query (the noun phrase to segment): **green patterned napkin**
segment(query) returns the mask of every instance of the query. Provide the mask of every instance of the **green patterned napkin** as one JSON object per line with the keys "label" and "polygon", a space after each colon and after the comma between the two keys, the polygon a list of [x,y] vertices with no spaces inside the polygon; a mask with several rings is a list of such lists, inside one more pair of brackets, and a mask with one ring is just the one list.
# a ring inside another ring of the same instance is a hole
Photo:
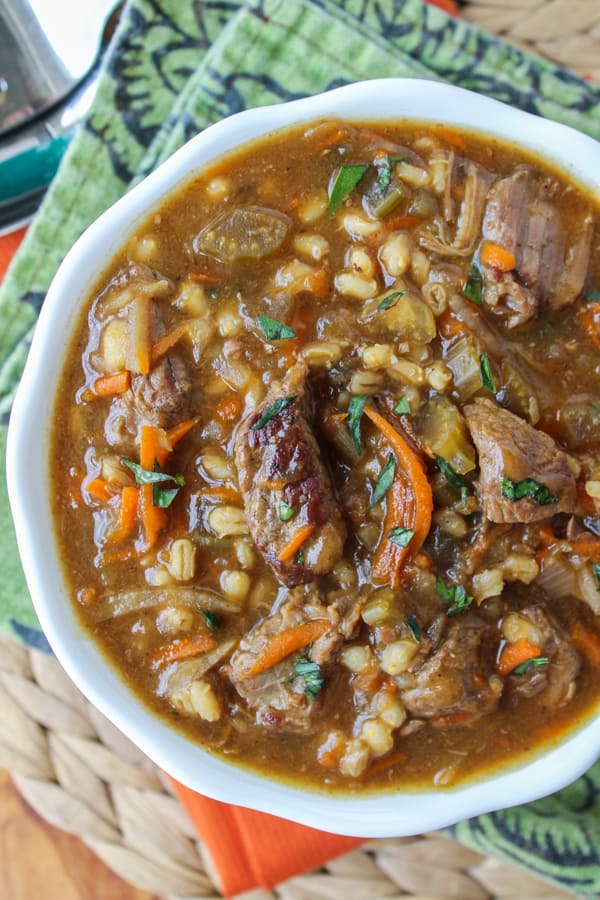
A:
{"label": "green patterned napkin", "polygon": [[[600,139],[600,91],[562,69],[508,45],[417,0],[248,0],[132,0],[123,14],[89,119],[74,139],[40,211],[14,261],[0,291],[0,503],[0,627],[31,645],[48,648],[31,606],[19,563],[7,502],[4,462],[7,420],[41,303],[58,264],[82,230],[131,186],[203,127],[241,109],[297,98],[365,78],[411,76],[450,81],[570,125]],[[600,892],[600,763],[567,789],[543,800],[463,822],[453,829],[454,834],[472,847],[522,865],[581,894],[597,896]]]}

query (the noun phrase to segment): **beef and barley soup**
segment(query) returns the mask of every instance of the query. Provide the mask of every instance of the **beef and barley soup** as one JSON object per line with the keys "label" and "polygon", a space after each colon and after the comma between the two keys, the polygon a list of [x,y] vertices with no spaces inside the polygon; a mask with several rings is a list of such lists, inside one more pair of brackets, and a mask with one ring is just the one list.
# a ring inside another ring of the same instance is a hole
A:
{"label": "beef and barley soup", "polygon": [[74,602],[85,626],[142,700],[208,749],[274,777],[341,788],[453,784],[539,750],[592,713],[600,698],[600,257],[598,202],[564,175],[514,147],[477,135],[419,123],[362,124],[328,121],[271,135],[221,160],[166,200],[139,228],[96,285],[73,340],[56,403],[51,470],[57,539]]}

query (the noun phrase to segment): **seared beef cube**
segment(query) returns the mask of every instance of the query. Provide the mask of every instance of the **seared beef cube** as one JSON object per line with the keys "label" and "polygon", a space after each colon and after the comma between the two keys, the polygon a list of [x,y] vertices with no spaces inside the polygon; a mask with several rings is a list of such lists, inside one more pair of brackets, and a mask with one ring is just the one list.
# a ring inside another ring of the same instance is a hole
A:
{"label": "seared beef cube", "polygon": [[519,697],[529,698],[543,693],[542,702],[551,708],[563,706],[572,699],[576,688],[575,680],[581,667],[581,660],[578,652],[573,645],[567,631],[542,604],[535,604],[521,610],[517,615],[528,621],[538,636],[534,639],[540,650],[540,657],[549,660],[547,664],[526,666],[522,674],[511,674],[507,682],[507,694],[513,702]]}
{"label": "seared beef cube", "polygon": [[[287,586],[309,582],[330,571],[342,555],[347,531],[316,441],[306,417],[305,390],[306,366],[296,364],[290,372],[284,384],[273,387],[262,404],[247,418],[238,431],[235,446],[235,459],[248,522],[253,539],[269,564]],[[291,555],[287,551],[303,528],[307,536]]]}
{"label": "seared beef cube", "polygon": [[[534,428],[519,417],[495,404],[491,400],[480,398],[464,409],[464,414],[479,455],[480,476],[476,487],[485,517],[496,523],[530,522],[550,517],[559,512],[573,512],[576,499],[575,478],[568,464],[566,455],[547,434]],[[530,496],[520,496],[518,485],[522,482],[530,482]]]}
{"label": "seared beef cube", "polygon": [[484,280],[483,300],[494,313],[505,318],[510,327],[520,325],[535,317],[541,304],[557,310],[574,302],[581,292],[587,271],[594,222],[589,214],[582,219],[580,227],[568,242],[567,232],[555,202],[551,198],[553,187],[552,182],[537,182],[528,168],[521,167],[511,175],[496,181],[489,192],[482,227],[483,240],[496,244],[515,256],[515,268],[509,272],[503,272],[490,266],[482,265]]}
{"label": "seared beef cube", "polygon": [[471,719],[493,712],[497,707],[502,690],[502,681],[494,672],[494,663],[499,640],[496,628],[476,622],[456,622],[450,628],[446,639],[441,646],[414,675],[414,683],[401,692],[401,699],[408,712],[418,718],[435,719],[447,716],[459,716]]}

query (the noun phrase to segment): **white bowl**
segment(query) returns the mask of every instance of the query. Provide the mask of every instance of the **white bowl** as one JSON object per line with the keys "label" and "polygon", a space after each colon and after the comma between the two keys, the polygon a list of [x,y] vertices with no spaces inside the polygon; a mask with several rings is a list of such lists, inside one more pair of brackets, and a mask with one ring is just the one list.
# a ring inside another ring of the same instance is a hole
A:
{"label": "white bowl", "polygon": [[9,493],[23,565],[38,617],[57,658],[82,692],[162,769],[187,786],[215,799],[257,809],[328,831],[349,835],[380,837],[410,835],[442,827],[468,817],[539,798],[561,788],[583,773],[600,756],[600,717],[592,718],[558,746],[512,768],[453,789],[423,790],[416,793],[398,790],[355,797],[292,787],[229,764],[202,749],[147,710],[121,680],[78,623],[59,563],[51,520],[49,444],[53,403],[64,359],[56,348],[66,348],[88,291],[132,231],[164,199],[199,170],[241,144],[292,124],[332,117],[354,120],[417,120],[456,125],[518,143],[555,163],[600,195],[600,144],[580,133],[459,88],[423,80],[387,79],[354,84],[308,99],[242,112],[213,126],[197,136],[92,224],[66,256],[47,294],[12,413],[7,452]]}

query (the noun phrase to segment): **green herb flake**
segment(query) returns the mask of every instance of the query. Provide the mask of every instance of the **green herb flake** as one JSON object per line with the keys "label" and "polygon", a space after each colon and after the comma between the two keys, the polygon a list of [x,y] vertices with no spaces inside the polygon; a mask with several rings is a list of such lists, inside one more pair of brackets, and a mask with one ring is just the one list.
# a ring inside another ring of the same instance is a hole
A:
{"label": "green herb flake", "polygon": [[396,459],[394,454],[390,453],[384,465],[381,470],[374,489],[370,504],[370,508],[376,505],[385,495],[391,486],[395,477]]}
{"label": "green herb flake", "polygon": [[343,202],[354,190],[369,168],[369,164],[358,164],[354,165],[341,166],[335,175],[330,186],[328,208],[328,216],[333,216],[341,206]]}
{"label": "green herb flake", "polygon": [[310,661],[304,658],[300,658],[295,661],[293,668],[297,676],[303,677],[305,686],[305,694],[311,701],[315,699],[317,695],[323,686],[324,680],[318,663]]}
{"label": "green herb flake", "polygon": [[215,613],[209,610],[202,610],[202,613],[209,628],[214,631],[219,629],[221,623],[219,619]]}
{"label": "green herb flake", "polygon": [[516,501],[526,498],[530,498],[537,504],[541,506],[550,505],[556,503],[558,498],[550,492],[547,486],[531,478],[526,478],[520,481],[514,481],[508,477],[504,476],[501,483],[501,494],[509,500]]}
{"label": "green herb flake", "polygon": [[483,351],[480,355],[480,370],[481,380],[484,387],[494,394],[495,394],[497,390],[491,370],[489,358],[488,354]]}
{"label": "green herb flake", "polygon": [[394,526],[387,534],[387,539],[393,543],[401,547],[406,548],[414,535],[414,530],[400,526]]}
{"label": "green herb flake", "polygon": [[361,428],[361,422],[365,407],[368,400],[368,395],[354,395],[351,400],[348,409],[347,423],[357,454],[361,455],[363,451]]}
{"label": "green herb flake", "polygon": [[382,299],[379,303],[377,307],[378,310],[387,310],[394,307],[398,302],[401,297],[408,291],[406,290],[396,291],[388,295]]}
{"label": "green herb flake", "polygon": [[473,263],[466,283],[463,289],[463,292],[470,301],[477,305],[482,305],[483,276],[477,265]]}
{"label": "green herb flake", "polygon": [[284,522],[288,522],[296,515],[297,511],[295,508],[284,501],[280,501],[279,506],[278,512],[280,521]]}
{"label": "green herb flake", "polygon": [[595,563],[592,567],[598,590],[600,590],[600,563]]}
{"label": "green herb flake", "polygon": [[596,303],[600,303],[600,290],[596,289],[591,291],[587,294],[583,298],[585,302]]}
{"label": "green herb flake", "polygon": [[304,553],[301,549],[296,555],[295,557],[295,561],[296,565],[300,566],[304,566],[305,562],[305,557]]}
{"label": "green herb flake", "polygon": [[412,636],[416,643],[420,643],[422,639],[422,632],[419,624],[417,619],[415,615],[411,613],[407,613],[406,618],[407,625],[410,631]]}
{"label": "green herb flake", "polygon": [[412,412],[408,398],[404,394],[393,408],[394,413],[402,415],[411,415]]}
{"label": "green herb flake", "polygon": [[522,675],[527,673],[531,669],[537,669],[545,667],[549,662],[549,658],[540,656],[538,657],[533,657],[516,666],[513,670],[511,674]]}
{"label": "green herb flake", "polygon": [[468,492],[468,488],[465,481],[452,467],[444,458],[438,455],[435,455],[435,460],[441,472],[451,486],[460,491],[462,504],[466,502]]}
{"label": "green herb flake", "polygon": [[455,584],[450,587],[447,586],[439,575],[436,578],[436,591],[440,597],[445,603],[449,604],[446,613],[449,617],[457,615],[463,612],[470,606],[473,601],[473,597],[467,594],[464,586]]}
{"label": "green herb flake", "polygon": [[270,421],[277,416],[284,410],[297,400],[296,396],[286,397],[277,400],[261,414],[257,421],[251,426],[251,430],[260,430]]}
{"label": "green herb flake", "polygon": [[289,326],[269,317],[260,314],[256,316],[259,324],[267,340],[273,341],[298,337],[295,330]]}
{"label": "green herb flake", "polygon": [[[172,503],[181,488],[185,483],[184,475],[180,474],[174,476],[164,472],[156,461],[153,470],[147,470],[137,463],[122,456],[120,462],[133,473],[136,483],[141,485],[152,484],[152,502],[155,507],[168,508]],[[178,486],[168,488],[162,487],[165,482],[172,483]]]}

